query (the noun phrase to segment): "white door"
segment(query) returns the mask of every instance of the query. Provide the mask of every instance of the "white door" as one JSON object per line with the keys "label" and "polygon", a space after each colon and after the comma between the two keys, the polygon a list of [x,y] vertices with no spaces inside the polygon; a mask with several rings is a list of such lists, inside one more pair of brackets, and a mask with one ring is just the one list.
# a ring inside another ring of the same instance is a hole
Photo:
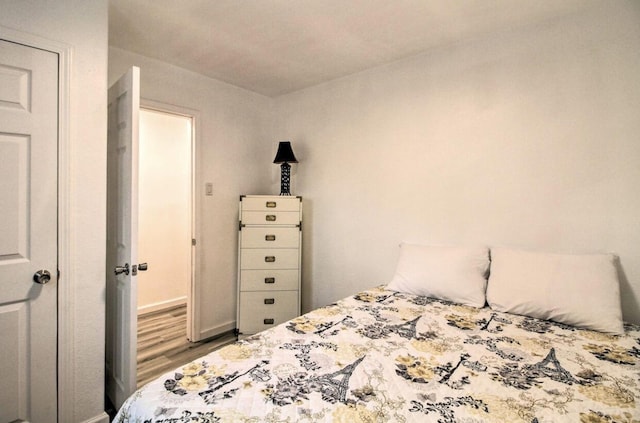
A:
{"label": "white door", "polygon": [[57,160],[58,58],[57,54],[0,40],[0,351],[0,422],[27,421],[42,423],[57,421],[57,284]]}
{"label": "white door", "polygon": [[136,388],[137,301],[137,289],[136,276],[138,265],[137,249],[138,231],[138,147],[139,125],[139,68],[133,67],[109,89],[108,98],[107,205],[107,249],[106,268],[107,284],[106,353],[107,393],[113,404],[119,408],[127,397],[133,393]]}

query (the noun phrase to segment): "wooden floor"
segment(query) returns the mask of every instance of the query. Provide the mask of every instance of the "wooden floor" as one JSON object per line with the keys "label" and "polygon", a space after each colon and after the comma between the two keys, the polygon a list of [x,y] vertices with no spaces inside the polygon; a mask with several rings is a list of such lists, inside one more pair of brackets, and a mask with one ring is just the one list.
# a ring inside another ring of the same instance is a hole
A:
{"label": "wooden floor", "polygon": [[164,373],[179,367],[225,345],[235,342],[236,338],[231,332],[209,340],[193,343],[188,341],[186,335],[186,305],[138,316],[137,372],[137,386],[139,387],[154,379]]}

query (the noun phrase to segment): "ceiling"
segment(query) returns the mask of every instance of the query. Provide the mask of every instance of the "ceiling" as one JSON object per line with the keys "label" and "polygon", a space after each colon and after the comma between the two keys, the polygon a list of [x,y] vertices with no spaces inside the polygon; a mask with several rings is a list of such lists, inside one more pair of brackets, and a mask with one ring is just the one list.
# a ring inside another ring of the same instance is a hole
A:
{"label": "ceiling", "polygon": [[169,63],[268,96],[274,97],[427,51],[435,47],[450,44],[492,32],[504,32],[536,24],[575,12],[589,4],[585,0],[235,0],[109,0],[109,45]]}

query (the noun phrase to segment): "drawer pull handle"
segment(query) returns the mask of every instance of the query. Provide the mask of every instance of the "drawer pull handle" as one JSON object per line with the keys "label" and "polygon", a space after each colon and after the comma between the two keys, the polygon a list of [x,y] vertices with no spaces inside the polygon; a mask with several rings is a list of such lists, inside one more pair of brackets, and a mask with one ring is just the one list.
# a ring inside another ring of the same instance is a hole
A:
{"label": "drawer pull handle", "polygon": [[272,263],[276,261],[276,260],[275,256],[265,256],[265,262],[270,263]]}
{"label": "drawer pull handle", "polygon": [[274,284],[275,282],[275,278],[273,277],[267,277],[264,279],[264,283],[267,284]]}
{"label": "drawer pull handle", "polygon": [[274,324],[274,319],[272,318],[266,318],[268,319],[264,319],[263,321],[265,325],[270,325]]}
{"label": "drawer pull handle", "polygon": [[275,304],[275,299],[273,298],[265,298],[264,300],[264,304]]}
{"label": "drawer pull handle", "polygon": [[271,222],[275,222],[276,220],[276,215],[266,215],[265,217],[266,221]]}
{"label": "drawer pull handle", "polygon": [[265,235],[265,241],[274,241],[276,240],[276,236],[274,235]]}
{"label": "drawer pull handle", "polygon": [[277,203],[274,201],[267,201],[266,203],[266,207],[269,208],[276,208]]}

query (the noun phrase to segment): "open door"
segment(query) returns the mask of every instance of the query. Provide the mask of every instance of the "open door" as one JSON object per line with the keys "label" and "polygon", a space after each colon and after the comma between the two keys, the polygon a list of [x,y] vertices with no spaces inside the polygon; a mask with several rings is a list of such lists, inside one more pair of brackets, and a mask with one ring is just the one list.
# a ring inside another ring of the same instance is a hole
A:
{"label": "open door", "polygon": [[108,98],[107,210],[106,305],[106,385],[107,395],[118,410],[128,396],[136,390],[137,309],[137,292],[136,275],[139,270],[144,270],[145,266],[139,266],[137,261],[138,221],[138,147],[140,91],[139,87],[140,73],[139,68],[133,67],[109,89]]}

